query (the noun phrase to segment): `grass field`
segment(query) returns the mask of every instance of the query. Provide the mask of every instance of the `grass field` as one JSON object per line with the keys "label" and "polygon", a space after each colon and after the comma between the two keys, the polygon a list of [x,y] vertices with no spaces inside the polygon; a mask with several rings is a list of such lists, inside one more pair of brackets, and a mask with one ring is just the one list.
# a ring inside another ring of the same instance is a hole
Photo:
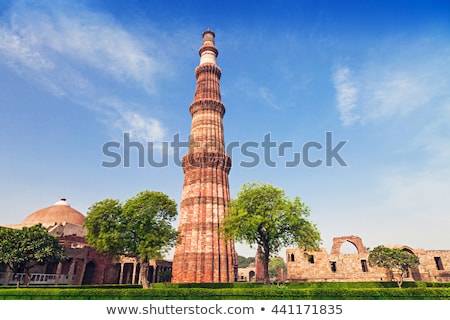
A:
{"label": "grass field", "polygon": [[395,282],[312,282],[306,283],[275,284],[268,286],[254,283],[192,284],[155,284],[153,288],[144,290],[139,286],[123,286],[117,285],[105,286],[62,286],[21,288],[9,287],[0,287],[0,300],[450,300],[450,283],[418,282],[406,282],[402,288],[398,288]]}

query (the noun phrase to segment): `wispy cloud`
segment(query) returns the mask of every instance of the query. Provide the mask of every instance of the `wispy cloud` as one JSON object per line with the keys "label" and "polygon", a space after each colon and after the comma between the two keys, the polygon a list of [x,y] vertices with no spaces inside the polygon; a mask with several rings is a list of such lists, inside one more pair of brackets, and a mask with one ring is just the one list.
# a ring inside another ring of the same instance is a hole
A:
{"label": "wispy cloud", "polygon": [[352,124],[360,118],[355,113],[358,90],[352,80],[351,75],[350,69],[347,67],[339,67],[335,72],[332,78],[334,86],[336,91],[337,101],[337,108],[340,114],[340,118],[344,127]]}
{"label": "wispy cloud", "polygon": [[450,72],[450,64],[448,58],[450,54],[450,41],[445,37],[425,36],[417,39],[381,46],[379,50],[372,52],[362,64],[358,67],[343,66],[337,69],[332,76],[332,81],[336,92],[337,108],[340,113],[342,124],[347,125],[388,120],[393,117],[403,117],[409,115],[413,112],[426,109],[435,110],[441,104],[440,99],[450,96],[450,80],[447,76]]}
{"label": "wispy cloud", "polygon": [[448,234],[449,216],[447,210],[450,204],[447,192],[450,188],[450,172],[448,164],[450,160],[450,135],[448,131],[450,123],[450,41],[447,35],[428,34],[418,38],[386,43],[371,51],[359,64],[348,63],[337,70],[332,77],[337,101],[336,106],[341,116],[342,125],[369,125],[367,130],[378,130],[377,136],[390,141],[379,141],[379,145],[369,147],[378,150],[378,155],[366,161],[383,161],[372,165],[377,168],[366,181],[367,188],[372,188],[375,200],[369,199],[362,200],[356,210],[364,213],[361,223],[363,227],[370,221],[375,236],[380,240],[379,231],[383,227],[383,241],[397,241],[404,238],[406,244],[414,246],[430,246],[426,235],[433,233],[435,237],[441,237],[444,241]]}
{"label": "wispy cloud", "polygon": [[2,28],[0,31],[0,51],[8,64],[13,67],[22,65],[33,70],[39,71],[40,70],[51,69],[55,66],[51,62],[44,58],[40,52],[35,49],[33,43],[29,43],[28,41],[24,41],[23,36],[20,34],[15,33],[10,29]]}
{"label": "wispy cloud", "polygon": [[281,109],[280,105],[276,102],[278,98],[268,87],[262,86],[254,82],[250,79],[246,77],[241,77],[239,81],[237,81],[236,86],[236,90],[238,90],[251,99],[259,101],[265,105],[277,110]]}
{"label": "wispy cloud", "polygon": [[0,56],[5,64],[22,76],[43,87],[52,94],[65,97],[75,103],[96,111],[103,115],[114,113],[114,117],[105,117],[113,122],[114,126],[134,132],[136,136],[144,139],[159,138],[164,134],[164,126],[156,119],[140,114],[138,108],[133,108],[133,103],[120,102],[120,109],[97,101],[121,101],[110,88],[118,86],[135,90],[141,90],[144,94],[153,95],[157,93],[157,80],[168,72],[166,57],[159,53],[158,42],[147,37],[131,34],[109,16],[92,12],[79,5],[62,4],[35,6],[15,3],[8,13],[2,18],[4,22],[0,26]]}
{"label": "wispy cloud", "polygon": [[154,75],[161,71],[155,58],[149,55],[141,43],[135,39],[126,31],[119,26],[109,22],[99,21],[98,16],[87,15],[82,17],[56,16],[52,23],[46,22],[37,23],[33,27],[35,31],[31,36],[35,36],[36,32],[44,34],[38,39],[50,49],[59,54],[81,60],[85,63],[113,77],[118,81],[123,82],[132,81],[141,86],[151,93],[155,92],[154,81]]}
{"label": "wispy cloud", "polygon": [[277,99],[275,96],[268,88],[264,87],[260,87],[257,91],[257,96],[268,105],[273,108],[276,109],[280,109],[280,106],[275,102]]}
{"label": "wispy cloud", "polygon": [[158,142],[162,141],[166,135],[166,130],[162,123],[158,119],[143,115],[131,109],[127,104],[120,100],[108,98],[109,99],[103,99],[99,101],[100,109],[104,114],[104,118],[108,123],[112,124],[114,128],[119,129],[119,133],[129,133],[131,138],[147,142],[155,141]]}
{"label": "wispy cloud", "polygon": [[[434,166],[441,168],[447,168],[450,157],[448,150],[450,143],[450,136],[447,131],[450,124],[450,71],[450,40],[447,36],[436,34],[428,34],[413,40],[401,42],[387,46],[379,52],[374,52],[375,57],[369,60],[358,76],[363,93],[359,102],[363,107],[360,111],[362,122],[385,123],[395,122],[399,129],[408,130],[409,136],[404,141],[404,146],[408,152],[415,152],[418,158],[423,155],[427,162],[422,163],[425,167],[419,173]],[[415,127],[414,132],[407,129]]]}

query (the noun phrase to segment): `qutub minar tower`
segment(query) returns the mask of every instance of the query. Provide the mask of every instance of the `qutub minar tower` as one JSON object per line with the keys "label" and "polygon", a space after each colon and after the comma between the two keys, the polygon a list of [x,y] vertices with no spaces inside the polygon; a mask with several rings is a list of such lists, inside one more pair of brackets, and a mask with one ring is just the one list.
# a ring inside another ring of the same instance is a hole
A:
{"label": "qutub minar tower", "polygon": [[195,75],[197,80],[194,99],[189,108],[192,119],[189,148],[188,153],[183,157],[182,164],[184,175],[184,179],[178,229],[180,233],[180,242],[175,249],[172,268],[172,282],[176,283],[203,282],[234,282],[237,274],[237,258],[233,241],[225,239],[219,229],[226,214],[230,197],[228,176],[231,168],[231,159],[225,152],[223,123],[222,121],[225,111],[221,98],[219,81],[221,76],[221,70],[216,63],[218,52],[214,42],[215,34],[209,29],[203,33],[203,43],[199,50],[200,64],[195,70]]}

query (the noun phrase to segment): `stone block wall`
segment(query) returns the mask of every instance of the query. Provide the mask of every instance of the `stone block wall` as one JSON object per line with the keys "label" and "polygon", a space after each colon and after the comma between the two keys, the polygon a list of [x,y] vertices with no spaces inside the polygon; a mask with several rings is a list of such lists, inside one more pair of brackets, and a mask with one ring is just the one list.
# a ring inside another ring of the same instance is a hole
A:
{"label": "stone block wall", "polygon": [[[346,236],[333,239],[333,246],[330,254],[323,248],[317,251],[308,252],[301,249],[287,249],[286,253],[287,281],[371,281],[390,281],[390,276],[384,268],[372,267],[368,264],[369,251],[364,247],[360,238],[356,236]],[[408,274],[404,281],[433,281],[446,282],[450,281],[450,250],[432,250],[414,249],[407,246],[395,246],[419,257],[420,263],[418,267],[410,269]],[[341,245],[348,241],[355,246],[357,253],[352,254],[340,253]]]}

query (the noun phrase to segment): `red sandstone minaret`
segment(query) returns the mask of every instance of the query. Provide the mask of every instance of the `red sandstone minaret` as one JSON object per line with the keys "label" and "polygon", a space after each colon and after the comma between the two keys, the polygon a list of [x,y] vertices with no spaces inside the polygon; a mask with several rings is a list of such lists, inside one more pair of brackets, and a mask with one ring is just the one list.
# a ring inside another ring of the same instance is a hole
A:
{"label": "red sandstone minaret", "polygon": [[183,157],[182,165],[184,173],[184,180],[178,230],[180,234],[180,243],[176,246],[173,260],[172,279],[173,283],[206,282],[235,282],[237,267],[237,259],[233,241],[225,240],[219,229],[226,214],[230,197],[228,177],[231,166],[231,158],[225,153],[223,125],[222,121],[225,111],[221,98],[219,81],[221,76],[221,70],[216,63],[218,52],[214,42],[215,33],[207,29],[203,34],[203,43],[199,50],[200,64],[195,71],[197,81],[194,100],[190,106],[190,111],[192,118],[189,152]]}

